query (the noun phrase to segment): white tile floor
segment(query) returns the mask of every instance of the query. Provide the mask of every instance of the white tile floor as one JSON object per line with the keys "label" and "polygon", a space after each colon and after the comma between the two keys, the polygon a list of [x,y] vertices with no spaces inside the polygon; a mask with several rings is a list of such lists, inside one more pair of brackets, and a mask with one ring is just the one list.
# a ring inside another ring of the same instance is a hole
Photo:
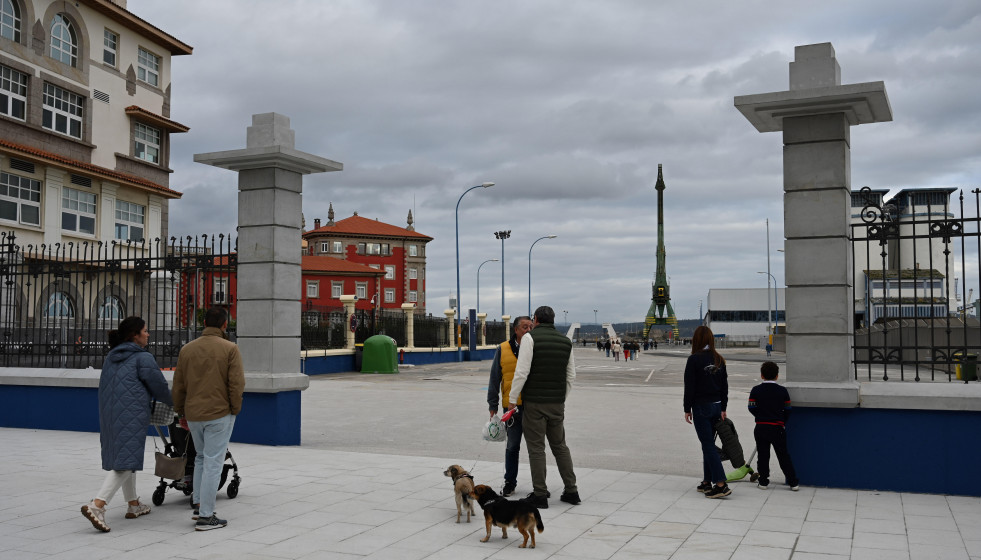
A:
{"label": "white tile floor", "polygon": [[[242,477],[241,491],[234,501],[220,494],[217,509],[230,523],[222,530],[194,533],[186,497],[171,491],[151,515],[135,520],[124,520],[121,495],[111,505],[106,519],[113,531],[99,534],[78,512],[100,486],[104,473],[99,469],[98,434],[0,429],[0,497],[0,559],[62,559],[112,558],[127,559],[424,559],[591,559],[860,560],[981,559],[981,498],[806,488],[796,493],[775,483],[764,492],[747,482],[732,484],[732,496],[711,501],[694,491],[695,478],[591,469],[577,470],[583,503],[573,507],[554,499],[542,514],[546,528],[535,550],[515,551],[521,536],[513,529],[506,541],[495,528],[488,544],[479,542],[485,531],[480,513],[471,523],[455,523],[455,509],[449,484],[442,471],[452,460],[338,452],[290,447],[232,446]],[[473,469],[477,482],[500,486],[499,464],[477,463]],[[157,482],[150,473],[140,473],[137,487],[147,502]],[[549,481],[558,481],[557,473],[549,469]],[[152,446],[148,446],[147,465],[152,463]]]}

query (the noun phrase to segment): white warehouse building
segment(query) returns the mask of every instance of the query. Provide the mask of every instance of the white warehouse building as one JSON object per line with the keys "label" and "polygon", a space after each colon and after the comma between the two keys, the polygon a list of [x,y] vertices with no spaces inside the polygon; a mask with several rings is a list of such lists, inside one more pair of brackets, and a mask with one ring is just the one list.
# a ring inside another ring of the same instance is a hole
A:
{"label": "white warehouse building", "polygon": [[776,322],[778,334],[784,332],[785,318],[785,288],[749,288],[745,289],[710,289],[708,295],[708,308],[705,318],[705,323],[717,337],[725,337],[729,343],[740,343],[758,342],[770,334],[772,323]]}

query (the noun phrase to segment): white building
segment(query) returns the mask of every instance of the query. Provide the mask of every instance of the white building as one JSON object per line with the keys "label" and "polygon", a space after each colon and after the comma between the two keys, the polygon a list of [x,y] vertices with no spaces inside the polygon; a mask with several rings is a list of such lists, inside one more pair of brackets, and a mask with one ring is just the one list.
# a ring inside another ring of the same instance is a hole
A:
{"label": "white building", "polygon": [[708,307],[704,322],[716,336],[724,336],[731,342],[757,342],[770,334],[774,321],[777,326],[777,332],[782,334],[785,323],[785,289],[750,288],[746,289],[710,289],[707,299]]}

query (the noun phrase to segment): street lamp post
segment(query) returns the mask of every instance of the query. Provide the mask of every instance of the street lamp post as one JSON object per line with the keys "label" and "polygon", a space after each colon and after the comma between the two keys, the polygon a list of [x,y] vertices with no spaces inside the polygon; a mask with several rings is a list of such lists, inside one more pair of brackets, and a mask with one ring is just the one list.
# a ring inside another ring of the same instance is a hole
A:
{"label": "street lamp post", "polygon": [[502,302],[501,313],[502,319],[505,314],[505,293],[504,270],[504,240],[509,238],[511,234],[511,230],[503,230],[501,231],[495,232],[495,237],[501,240],[502,249],[501,258],[501,275],[502,285],[501,291]]}
{"label": "street lamp post", "polygon": [[469,188],[461,194],[456,205],[455,216],[456,265],[457,295],[456,326],[457,356],[459,362],[462,362],[461,331],[461,302],[460,281],[459,236],[459,218],[458,216],[460,203],[465,195],[471,191],[478,188],[488,188],[496,184],[492,182],[485,182]]}
{"label": "street lamp post", "polygon": [[564,316],[564,318],[565,324],[569,325],[568,324],[568,312],[567,310],[563,310]]}
{"label": "street lamp post", "polygon": [[[772,314],[774,317],[778,316],[777,283],[775,277],[771,273],[759,271],[758,274],[766,274],[768,277],[768,292],[767,296],[768,300],[768,309],[771,309],[770,306],[771,301],[769,295],[770,284],[771,278],[773,283],[774,295],[773,301],[774,309]],[[770,331],[771,335],[775,333],[775,324],[771,322]]]}
{"label": "street lamp post", "polygon": [[483,262],[478,266],[477,275],[477,295],[476,302],[477,300],[476,309],[479,314],[479,301],[480,279],[480,270],[483,265],[489,262],[499,262],[499,259],[490,259]]}
{"label": "street lamp post", "polygon": [[553,239],[557,237],[557,235],[551,235],[551,234],[539,238],[534,241],[531,245],[529,249],[529,255],[528,290],[528,315],[532,316],[531,299],[531,255],[533,247],[540,241],[544,239]]}
{"label": "street lamp post", "polygon": [[598,317],[597,319],[598,310],[594,309],[594,323],[598,324]]}

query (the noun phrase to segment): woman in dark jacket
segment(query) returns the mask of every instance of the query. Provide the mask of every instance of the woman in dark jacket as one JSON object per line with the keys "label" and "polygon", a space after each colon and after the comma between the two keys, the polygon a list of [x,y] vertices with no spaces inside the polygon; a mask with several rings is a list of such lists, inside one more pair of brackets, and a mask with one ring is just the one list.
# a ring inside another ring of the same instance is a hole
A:
{"label": "woman in dark jacket", "polygon": [[98,394],[102,467],[109,472],[100,491],[92,501],[81,508],[82,513],[99,531],[108,532],[110,528],[105,521],[105,507],[121,486],[128,505],[126,518],[131,520],[151,512],[149,506],[141,503],[136,493],[135,472],[143,469],[144,449],[147,429],[149,425],[151,398],[172,405],[171,393],[164,377],[153,357],[145,348],[149,339],[145,321],[138,317],[130,317],[123,320],[117,329],[108,332],[108,341],[111,349],[106,357],[101,374]]}
{"label": "woman in dark jacket", "polygon": [[726,477],[719,454],[714,442],[715,436],[713,427],[722,419],[726,419],[727,396],[728,392],[727,375],[724,358],[716,351],[713,333],[708,327],[700,326],[695,330],[692,342],[692,352],[687,362],[684,377],[684,399],[683,403],[686,423],[693,423],[702,448],[703,460],[703,480],[696,489],[710,498],[719,498],[728,496],[731,492],[726,483]]}

